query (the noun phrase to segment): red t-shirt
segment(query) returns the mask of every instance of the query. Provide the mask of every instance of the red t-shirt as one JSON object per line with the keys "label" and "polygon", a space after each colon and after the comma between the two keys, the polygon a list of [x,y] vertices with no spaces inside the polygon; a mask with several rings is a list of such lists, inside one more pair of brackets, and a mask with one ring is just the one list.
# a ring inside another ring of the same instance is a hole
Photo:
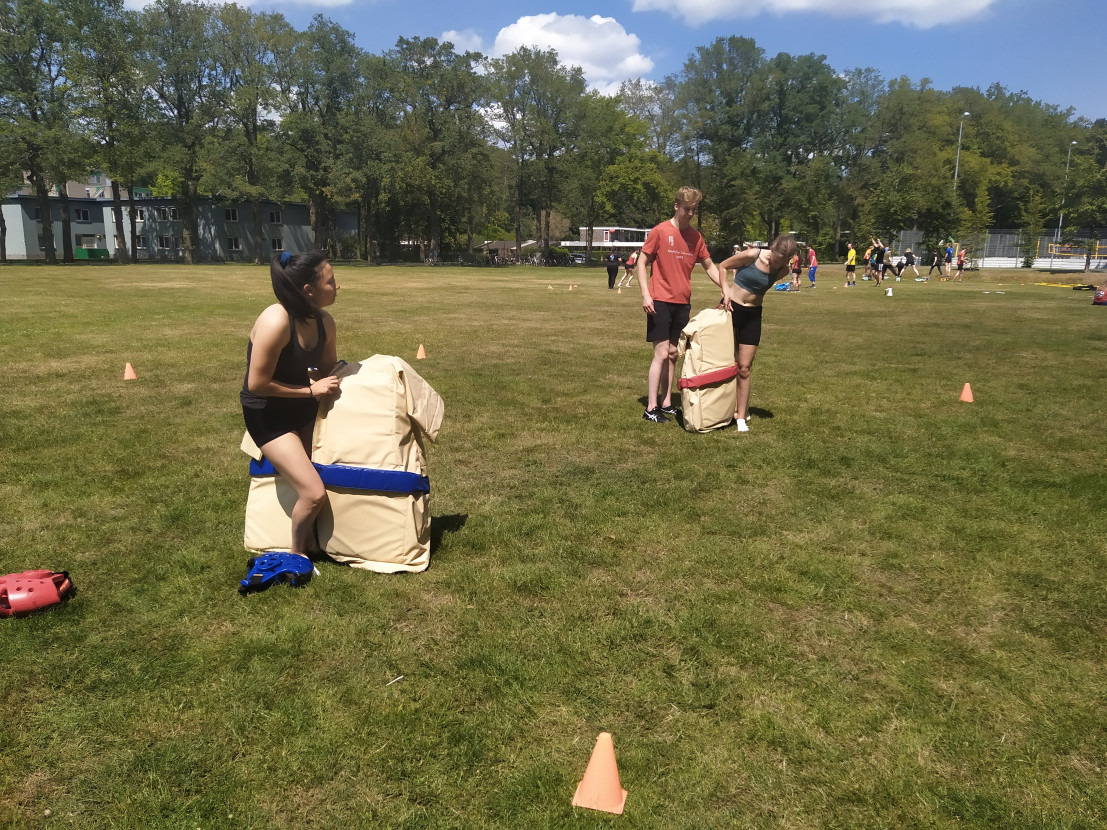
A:
{"label": "red t-shirt", "polygon": [[649,291],[653,299],[666,302],[688,304],[691,300],[691,274],[697,262],[705,262],[710,256],[701,233],[690,227],[680,232],[671,221],[664,221],[650,231],[641,250],[652,258],[652,274],[649,284]]}
{"label": "red t-shirt", "polygon": [[817,258],[815,252],[813,248],[810,248],[808,255],[808,265],[812,267],[817,267],[818,263]]}

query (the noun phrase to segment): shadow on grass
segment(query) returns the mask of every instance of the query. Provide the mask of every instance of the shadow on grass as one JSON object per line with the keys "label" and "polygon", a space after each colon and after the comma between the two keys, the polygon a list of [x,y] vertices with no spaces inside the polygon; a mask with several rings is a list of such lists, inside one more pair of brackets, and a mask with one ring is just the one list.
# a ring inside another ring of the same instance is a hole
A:
{"label": "shadow on grass", "polygon": [[[774,418],[774,414],[771,410],[750,406],[748,410],[752,418],[768,420]],[[682,410],[677,414],[676,419],[682,428],[684,427],[683,414]],[[647,397],[641,396],[638,400],[643,407],[647,406],[648,401]],[[679,408],[681,404],[674,393],[673,401]]]}
{"label": "shadow on grass", "polygon": [[464,526],[468,518],[467,514],[454,514],[445,516],[431,516],[431,554],[434,555],[440,547],[445,534],[460,531]]}

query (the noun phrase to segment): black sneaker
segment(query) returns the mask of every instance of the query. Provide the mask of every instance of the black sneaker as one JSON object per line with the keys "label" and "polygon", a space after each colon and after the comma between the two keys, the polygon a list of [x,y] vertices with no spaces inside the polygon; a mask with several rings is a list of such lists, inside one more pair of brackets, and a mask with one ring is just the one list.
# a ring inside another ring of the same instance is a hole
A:
{"label": "black sneaker", "polygon": [[664,414],[662,412],[657,406],[653,410],[648,409],[644,411],[642,416],[644,420],[650,421],[656,423],[668,423],[671,419]]}
{"label": "black sneaker", "polygon": [[658,407],[661,413],[668,416],[672,417],[676,417],[680,412],[680,408],[671,404],[668,406],[660,406]]}

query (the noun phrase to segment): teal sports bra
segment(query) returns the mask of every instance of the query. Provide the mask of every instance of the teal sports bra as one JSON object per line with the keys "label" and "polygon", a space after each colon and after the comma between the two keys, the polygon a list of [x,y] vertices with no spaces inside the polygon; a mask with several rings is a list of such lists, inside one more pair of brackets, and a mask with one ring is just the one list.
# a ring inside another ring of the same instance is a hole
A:
{"label": "teal sports bra", "polygon": [[764,295],[777,280],[773,276],[758,269],[753,263],[736,272],[734,279],[736,285],[756,295]]}

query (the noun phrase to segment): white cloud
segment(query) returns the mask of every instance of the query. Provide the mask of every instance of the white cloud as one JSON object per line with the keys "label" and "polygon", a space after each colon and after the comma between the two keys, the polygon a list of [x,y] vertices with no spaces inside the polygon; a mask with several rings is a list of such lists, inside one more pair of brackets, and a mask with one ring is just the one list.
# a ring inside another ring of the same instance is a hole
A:
{"label": "white cloud", "polygon": [[693,26],[719,20],[754,17],[763,14],[783,14],[794,13],[821,14],[843,18],[856,18],[877,23],[892,23],[897,22],[922,28],[927,28],[967,20],[993,5],[999,0],[851,0],[847,3],[840,0],[634,0],[633,11],[658,11],[667,12]]}
{"label": "white cloud", "polygon": [[496,57],[508,54],[523,46],[544,49],[554,49],[563,65],[580,67],[591,88],[607,93],[615,92],[622,81],[637,78],[649,73],[653,67],[653,60],[640,53],[641,41],[613,18],[596,15],[588,17],[550,13],[523,17],[499,31],[490,54]]}
{"label": "white cloud", "polygon": [[456,52],[461,53],[466,51],[479,52],[484,53],[484,48],[481,36],[474,29],[466,29],[461,31],[455,30],[444,31],[438,40],[441,42],[449,42],[453,44]]}

